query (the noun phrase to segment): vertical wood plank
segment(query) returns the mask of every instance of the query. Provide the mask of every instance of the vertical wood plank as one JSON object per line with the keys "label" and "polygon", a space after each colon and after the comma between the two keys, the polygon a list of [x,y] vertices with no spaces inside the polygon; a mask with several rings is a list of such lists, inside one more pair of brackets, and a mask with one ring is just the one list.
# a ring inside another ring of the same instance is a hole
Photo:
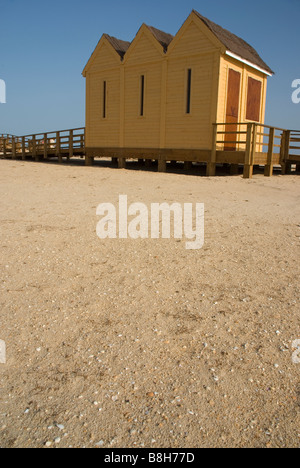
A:
{"label": "vertical wood plank", "polygon": [[281,138],[280,155],[280,162],[281,166],[282,174],[285,175],[287,171],[287,166],[285,156],[286,158],[286,135],[287,137],[286,131],[283,131]]}
{"label": "vertical wood plank", "polygon": [[69,158],[72,158],[74,154],[74,134],[73,130],[70,130],[69,135]]}
{"label": "vertical wood plank", "polygon": [[213,124],[213,130],[212,143],[211,160],[207,165],[206,175],[209,176],[215,176],[216,174],[216,165],[217,145],[217,136],[218,128],[217,124]]}
{"label": "vertical wood plank", "polygon": [[32,138],[32,157],[37,161],[38,161],[37,150],[36,139],[36,135],[33,135]]}
{"label": "vertical wood plank", "polygon": [[46,132],[44,135],[44,152],[43,156],[45,160],[48,158],[48,136]]}
{"label": "vertical wood plank", "polygon": [[125,127],[125,71],[124,66],[125,65],[121,64],[120,71],[120,130],[119,141],[119,145],[122,149],[124,147],[124,143],[125,137],[124,139]]}
{"label": "vertical wood plank", "polygon": [[16,159],[16,141],[15,137],[12,137],[12,159]]}
{"label": "vertical wood plank", "polygon": [[245,179],[248,178],[252,178],[253,172],[253,165],[251,165],[251,155],[253,136],[253,124],[249,123],[248,125],[247,123],[247,131],[246,148],[245,155],[244,172],[243,176]]}
{"label": "vertical wood plank", "polygon": [[167,171],[167,166],[166,161],[163,154],[160,154],[158,158],[158,172],[162,172],[163,173]]}
{"label": "vertical wood plank", "polygon": [[166,136],[166,126],[167,104],[167,81],[168,63],[165,59],[162,63],[162,68],[161,89],[161,105],[160,126],[160,148],[165,148]]}
{"label": "vertical wood plank", "polygon": [[273,162],[274,144],[275,132],[275,128],[271,128],[269,132],[269,136],[268,153],[267,165],[265,167],[264,175],[267,177],[271,177],[273,174],[273,166],[274,166]]}
{"label": "vertical wood plank", "polygon": [[58,162],[61,163],[62,163],[62,156],[60,152],[60,132],[56,132],[56,155],[58,158]]}
{"label": "vertical wood plank", "polygon": [[26,158],[26,143],[24,135],[22,138],[22,160],[25,160]]}

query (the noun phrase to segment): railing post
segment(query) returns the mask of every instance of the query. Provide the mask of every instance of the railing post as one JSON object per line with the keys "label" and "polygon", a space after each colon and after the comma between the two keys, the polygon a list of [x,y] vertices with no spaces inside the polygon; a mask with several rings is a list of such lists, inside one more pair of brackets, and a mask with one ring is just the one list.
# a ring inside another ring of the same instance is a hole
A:
{"label": "railing post", "polygon": [[291,131],[284,131],[282,135],[281,141],[280,156],[280,162],[282,170],[282,174],[284,175],[288,173],[290,164],[288,163],[289,153],[290,141]]}
{"label": "railing post", "polygon": [[252,178],[253,174],[253,163],[252,159],[253,149],[253,125],[254,124],[251,123],[247,124],[247,136],[246,145],[245,158],[244,169],[244,173],[243,177],[246,178]]}
{"label": "railing post", "polygon": [[8,140],[4,139],[3,140],[3,156],[5,159],[7,155],[6,148],[6,141]]}
{"label": "railing post", "polygon": [[274,144],[275,132],[275,128],[271,128],[269,132],[269,137],[268,152],[267,165],[265,166],[264,175],[268,177],[271,177],[273,174],[273,162]]}
{"label": "railing post", "polygon": [[48,135],[46,132],[44,135],[44,159],[46,160],[48,157]]}
{"label": "railing post", "polygon": [[73,130],[70,130],[69,135],[69,159],[73,157],[74,152],[73,148],[74,142],[74,134]]}
{"label": "railing post", "polygon": [[56,155],[58,159],[58,162],[61,163],[62,163],[62,156],[60,152],[60,132],[56,132]]}
{"label": "railing post", "polygon": [[32,156],[37,162],[39,159],[37,155],[37,152],[36,137],[37,136],[33,135],[32,140]]}
{"label": "railing post", "polygon": [[286,171],[286,173],[290,173],[291,171],[291,163],[289,162],[290,150],[291,136],[291,132],[289,129],[286,133],[285,153]]}
{"label": "railing post", "polygon": [[217,142],[218,128],[217,124],[213,124],[212,144],[211,159],[209,163],[207,165],[207,169],[206,174],[208,177],[217,175],[216,174],[216,166],[217,146]]}
{"label": "railing post", "polygon": [[12,159],[16,159],[16,141],[15,137],[12,137]]}
{"label": "railing post", "polygon": [[25,138],[23,135],[22,140],[22,160],[25,160],[26,159],[26,155],[25,142]]}
{"label": "railing post", "polygon": [[253,166],[255,162],[256,149],[257,143],[257,138],[258,128],[257,124],[253,124],[253,140],[252,144],[251,159],[251,165]]}

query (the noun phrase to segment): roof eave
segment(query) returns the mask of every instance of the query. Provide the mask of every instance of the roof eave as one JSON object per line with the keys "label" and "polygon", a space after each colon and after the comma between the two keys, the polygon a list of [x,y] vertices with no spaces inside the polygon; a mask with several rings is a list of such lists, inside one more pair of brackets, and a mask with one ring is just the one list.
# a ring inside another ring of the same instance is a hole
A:
{"label": "roof eave", "polygon": [[263,68],[258,66],[234,53],[229,50],[226,50],[225,54],[247,65],[253,68],[270,77],[274,75],[276,73],[267,70]]}

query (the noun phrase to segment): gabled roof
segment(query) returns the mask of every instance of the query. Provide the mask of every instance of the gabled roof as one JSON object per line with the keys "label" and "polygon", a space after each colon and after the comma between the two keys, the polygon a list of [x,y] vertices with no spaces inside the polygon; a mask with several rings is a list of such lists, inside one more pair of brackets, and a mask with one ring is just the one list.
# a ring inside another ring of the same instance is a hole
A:
{"label": "gabled roof", "polygon": [[242,39],[229,31],[225,29],[213,22],[203,16],[195,10],[192,12],[199,17],[202,21],[226,48],[230,52],[258,67],[272,75],[275,74],[262,59],[259,55],[255,49]]}
{"label": "gabled roof", "polygon": [[123,60],[123,58],[131,43],[127,41],[124,41],[108,35],[109,34],[104,34],[104,36],[110,43],[116,51],[120,56]]}
{"label": "gabled roof", "polygon": [[169,45],[174,38],[174,36],[158,29],[151,26],[146,25],[148,28],[152,33],[157,40],[162,46],[163,47],[165,52],[166,52]]}
{"label": "gabled roof", "polygon": [[[267,74],[273,75],[274,73],[262,59],[254,48],[242,39],[203,16],[195,10],[192,10],[192,14],[196,15],[217,39],[221,45],[222,45],[226,48],[227,54]],[[174,36],[158,29],[154,27],[143,24],[140,30],[144,27],[148,28],[153,36],[163,48],[163,51],[166,53],[170,44],[174,38]],[[101,37],[106,39],[121,58],[122,61],[132,42],[124,41],[108,35],[109,34],[105,34]],[[89,61],[88,65],[96,52],[97,48],[96,48]],[[87,65],[83,72],[85,74],[87,67]],[[102,42],[100,40],[97,47]]]}

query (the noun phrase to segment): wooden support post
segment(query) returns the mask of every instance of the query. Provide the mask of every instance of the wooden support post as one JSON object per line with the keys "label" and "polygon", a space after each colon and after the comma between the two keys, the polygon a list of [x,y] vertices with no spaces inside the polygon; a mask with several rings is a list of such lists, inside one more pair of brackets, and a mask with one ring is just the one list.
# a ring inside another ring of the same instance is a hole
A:
{"label": "wooden support post", "polygon": [[152,167],[152,160],[150,159],[146,159],[145,162],[145,167],[150,168]]}
{"label": "wooden support post", "polygon": [[286,174],[290,174],[291,173],[292,165],[289,161],[290,144],[291,140],[291,131],[287,130],[289,131],[286,131],[285,146],[285,157],[284,155],[285,163],[285,172]]}
{"label": "wooden support post", "polygon": [[190,172],[192,168],[192,162],[188,161],[185,161],[184,164],[184,171],[186,172]]}
{"label": "wooden support post", "polygon": [[88,166],[92,166],[94,163],[94,158],[87,153],[86,152],[85,159],[85,165]]}
{"label": "wooden support post", "polygon": [[118,160],[118,168],[121,169],[126,169],[126,159],[123,157],[119,157]]}
{"label": "wooden support post", "polygon": [[3,139],[3,155],[5,159],[7,157],[6,144],[6,139]]}
{"label": "wooden support post", "polygon": [[12,159],[16,159],[16,142],[15,137],[12,137]]}
{"label": "wooden support post", "polygon": [[22,160],[25,160],[26,158],[26,143],[24,135],[22,138]]}
{"label": "wooden support post", "polygon": [[36,135],[33,135],[32,140],[32,156],[34,160],[35,158],[35,161],[39,161],[39,158],[37,154],[37,148],[36,139]]}
{"label": "wooden support post", "polygon": [[48,156],[48,136],[46,132],[44,135],[44,147],[43,156],[44,160],[47,160]]}
{"label": "wooden support post", "polygon": [[249,123],[248,125],[247,123],[247,133],[246,148],[245,155],[244,172],[243,176],[245,179],[248,178],[252,178],[253,174],[252,152],[253,140],[253,124]]}
{"label": "wooden support post", "polygon": [[264,171],[264,175],[267,177],[271,177],[273,174],[273,162],[274,144],[275,132],[275,128],[271,128],[269,134],[268,154],[267,164],[265,167]]}
{"label": "wooden support post", "polygon": [[118,158],[114,157],[112,157],[112,164],[117,165],[118,163]]}
{"label": "wooden support post", "polygon": [[231,164],[230,167],[230,175],[238,175],[239,173],[239,165],[237,164]]}
{"label": "wooden support post", "polygon": [[167,171],[167,163],[165,159],[164,160],[162,155],[159,155],[158,164],[158,172],[162,172],[163,173]]}
{"label": "wooden support post", "polygon": [[290,138],[291,132],[289,131],[284,131],[282,135],[281,141],[280,156],[280,162],[282,170],[282,174],[284,175],[288,173],[290,169],[291,165],[288,161],[289,156]]}
{"label": "wooden support post", "polygon": [[69,137],[69,154],[68,159],[72,158],[74,154],[74,134],[73,130],[70,130]]}
{"label": "wooden support post", "polygon": [[218,128],[217,124],[213,124],[212,146],[211,156],[211,160],[210,161],[207,165],[206,174],[208,177],[215,176],[216,174],[216,165],[217,145],[217,134]]}
{"label": "wooden support post", "polygon": [[139,158],[138,161],[139,164],[142,165],[144,164],[144,159]]}
{"label": "wooden support post", "polygon": [[61,163],[62,163],[62,156],[60,152],[60,132],[56,132],[56,155],[58,159],[58,162]]}
{"label": "wooden support post", "polygon": [[252,143],[251,158],[251,165],[254,166],[255,162],[256,151],[257,147],[257,140],[258,126],[255,124],[253,124],[253,139]]}

